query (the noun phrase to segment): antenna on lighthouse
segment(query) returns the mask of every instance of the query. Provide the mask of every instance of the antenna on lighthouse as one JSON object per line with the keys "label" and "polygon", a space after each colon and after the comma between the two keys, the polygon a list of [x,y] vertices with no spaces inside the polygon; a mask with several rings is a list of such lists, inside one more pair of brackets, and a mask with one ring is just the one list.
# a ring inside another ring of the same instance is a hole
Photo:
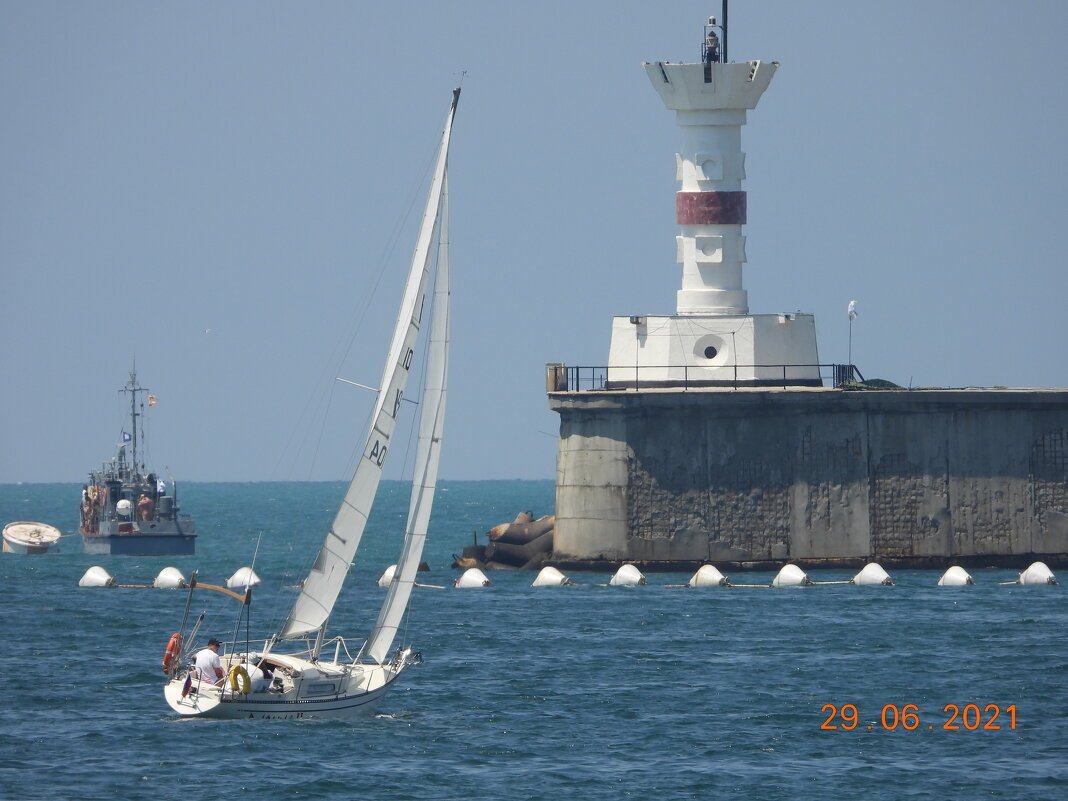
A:
{"label": "antenna on lighthouse", "polygon": [[728,54],[728,0],[722,0],[722,59],[724,63],[729,63]]}

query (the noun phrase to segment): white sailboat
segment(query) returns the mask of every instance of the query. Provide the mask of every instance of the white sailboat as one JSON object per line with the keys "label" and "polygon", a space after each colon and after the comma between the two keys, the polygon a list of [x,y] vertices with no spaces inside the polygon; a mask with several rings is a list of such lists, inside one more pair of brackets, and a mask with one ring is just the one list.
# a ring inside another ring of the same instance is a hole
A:
{"label": "white sailboat", "polygon": [[[163,668],[168,677],[163,691],[169,705],[178,715],[220,718],[342,718],[370,712],[400,674],[420,658],[408,647],[392,648],[412,591],[428,526],[437,477],[445,404],[449,333],[448,316],[449,299],[447,165],[450,136],[459,96],[456,88],[445,125],[427,203],[362,456],[329,532],[284,624],[259,650],[223,643],[221,659],[228,676],[218,685],[199,677],[189,663],[199,624],[185,637],[186,619],[167,645]],[[419,434],[408,519],[400,557],[374,627],[354,657],[343,637],[326,638],[326,627],[365,528],[382,473],[424,318],[424,303],[432,272],[436,272],[430,311],[426,374],[420,406]],[[191,579],[190,598],[196,587],[223,592],[243,601],[246,610],[252,591],[243,596],[221,587],[198,584]],[[435,235],[437,240],[437,259],[433,259]]]}

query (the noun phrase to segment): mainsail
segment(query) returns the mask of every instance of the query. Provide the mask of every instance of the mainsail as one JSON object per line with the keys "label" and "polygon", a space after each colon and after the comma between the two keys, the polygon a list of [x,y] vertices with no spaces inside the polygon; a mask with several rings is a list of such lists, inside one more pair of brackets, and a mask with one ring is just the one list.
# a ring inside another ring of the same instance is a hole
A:
{"label": "mainsail", "polygon": [[365,646],[364,652],[373,662],[382,663],[388,655],[412,591],[428,527],[436,484],[444,421],[447,375],[449,332],[448,198],[446,174],[440,211],[437,268],[431,311],[431,325],[428,340],[428,358],[421,404],[421,413],[412,490],[405,538],[398,564],[374,629]]}
{"label": "mainsail", "polygon": [[362,536],[380,480],[415,353],[416,342],[422,315],[431,258],[431,245],[439,214],[445,179],[449,144],[459,93],[456,88],[440,144],[436,166],[391,345],[386,361],[366,443],[352,480],[339,510],[278,638],[287,639],[305,636],[322,628],[328,620]]}

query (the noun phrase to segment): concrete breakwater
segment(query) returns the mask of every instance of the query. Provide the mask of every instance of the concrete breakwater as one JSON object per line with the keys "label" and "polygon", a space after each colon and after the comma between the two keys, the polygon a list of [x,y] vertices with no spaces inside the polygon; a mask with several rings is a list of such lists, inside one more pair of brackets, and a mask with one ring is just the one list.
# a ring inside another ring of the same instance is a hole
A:
{"label": "concrete breakwater", "polygon": [[579,569],[603,569],[628,561],[650,569],[675,569],[711,561],[730,569],[760,568],[790,560],[809,567],[852,566],[874,559],[890,567],[944,567],[953,564],[1023,567],[1034,559],[1068,567],[1068,391],[1055,389],[985,389],[853,391],[838,389],[687,389],[549,392],[549,404],[561,417],[552,564]]}

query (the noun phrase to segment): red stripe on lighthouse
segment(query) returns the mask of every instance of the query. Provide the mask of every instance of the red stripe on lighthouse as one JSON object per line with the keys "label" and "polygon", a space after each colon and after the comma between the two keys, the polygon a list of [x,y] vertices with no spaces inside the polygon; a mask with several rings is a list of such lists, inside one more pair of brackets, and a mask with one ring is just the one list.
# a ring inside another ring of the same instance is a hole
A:
{"label": "red stripe on lighthouse", "polygon": [[707,192],[676,192],[676,213],[677,223],[681,225],[722,224],[745,224],[747,210],[746,191],[709,191]]}

